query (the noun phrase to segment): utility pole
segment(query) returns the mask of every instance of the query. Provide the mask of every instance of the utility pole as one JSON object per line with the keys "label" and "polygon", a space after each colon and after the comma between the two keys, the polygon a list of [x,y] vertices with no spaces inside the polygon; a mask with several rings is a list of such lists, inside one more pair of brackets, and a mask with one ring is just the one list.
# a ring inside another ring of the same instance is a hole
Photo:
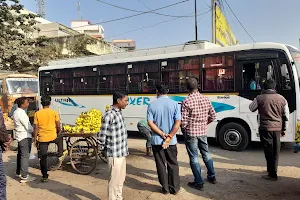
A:
{"label": "utility pole", "polygon": [[216,2],[215,0],[211,0],[211,4],[212,16],[212,43],[216,43]]}
{"label": "utility pole", "polygon": [[198,39],[197,24],[197,5],[196,1],[198,0],[194,0],[194,4],[195,14],[195,38],[196,42]]}

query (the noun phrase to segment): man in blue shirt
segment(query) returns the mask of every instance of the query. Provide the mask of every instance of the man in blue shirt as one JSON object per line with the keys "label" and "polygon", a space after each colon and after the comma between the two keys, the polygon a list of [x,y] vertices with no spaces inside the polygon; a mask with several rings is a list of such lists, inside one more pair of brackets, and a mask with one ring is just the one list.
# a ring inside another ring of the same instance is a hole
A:
{"label": "man in blue shirt", "polygon": [[148,107],[147,114],[147,118],[148,124],[152,130],[152,136],[151,141],[153,154],[155,158],[156,165],[159,181],[162,186],[162,193],[165,194],[171,193],[176,195],[184,191],[180,187],[179,168],[177,160],[177,141],[176,134],[179,129],[181,121],[181,114],[179,106],[176,102],[168,98],[167,94],[169,90],[167,85],[162,83],[156,84],[157,96],[157,100],[153,101]]}

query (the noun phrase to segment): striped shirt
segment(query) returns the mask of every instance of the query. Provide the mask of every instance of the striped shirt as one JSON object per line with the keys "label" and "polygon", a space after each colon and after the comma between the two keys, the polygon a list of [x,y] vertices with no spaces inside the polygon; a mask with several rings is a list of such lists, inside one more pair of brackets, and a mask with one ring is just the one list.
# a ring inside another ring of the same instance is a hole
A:
{"label": "striped shirt", "polygon": [[122,111],[112,106],[104,115],[102,119],[102,126],[98,136],[99,141],[101,150],[106,150],[107,152],[107,157],[124,157],[128,155],[129,154],[128,149],[127,132],[123,116],[122,115]]}
{"label": "striped shirt", "polygon": [[207,125],[211,122],[213,122],[216,118],[216,113],[210,101],[207,97],[203,95],[198,92],[196,92],[189,94],[189,96],[182,102],[181,111],[182,116],[181,125],[181,129],[183,133],[189,135],[193,137],[203,136],[207,135]]}

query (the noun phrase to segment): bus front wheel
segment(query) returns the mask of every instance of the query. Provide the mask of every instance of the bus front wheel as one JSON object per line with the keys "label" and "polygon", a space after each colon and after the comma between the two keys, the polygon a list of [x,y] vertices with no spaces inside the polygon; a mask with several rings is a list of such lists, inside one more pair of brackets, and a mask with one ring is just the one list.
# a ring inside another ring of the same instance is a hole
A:
{"label": "bus front wheel", "polygon": [[219,131],[218,136],[220,144],[224,149],[232,151],[241,151],[245,149],[248,145],[249,141],[249,137],[247,131],[241,124],[233,122],[225,124],[219,129]]}

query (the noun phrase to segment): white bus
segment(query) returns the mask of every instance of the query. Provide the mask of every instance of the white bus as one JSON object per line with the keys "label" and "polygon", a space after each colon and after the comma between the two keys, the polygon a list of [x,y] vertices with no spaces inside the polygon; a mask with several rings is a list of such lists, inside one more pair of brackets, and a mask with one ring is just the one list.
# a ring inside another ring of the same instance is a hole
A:
{"label": "white bus", "polygon": [[200,85],[199,90],[203,94],[208,96],[217,113],[217,119],[208,127],[208,136],[216,138],[225,149],[230,150],[240,151],[246,148],[250,141],[259,141],[257,117],[257,113],[251,113],[248,107],[251,102],[261,91],[262,85],[265,80],[271,78],[277,81],[277,91],[288,100],[290,112],[290,121],[286,135],[282,138],[282,142],[293,142],[295,138],[296,125],[300,117],[300,100],[299,85],[300,63],[300,52],[294,47],[287,45],[275,43],[260,43],[240,45],[225,47],[219,47],[211,43],[203,41],[196,43],[187,43],[183,45],[143,50],[131,52],[56,61],[47,66],[39,68],[39,95],[50,95],[53,99],[53,108],[58,110],[61,114],[63,123],[74,124],[77,116],[82,112],[95,108],[104,112],[106,106],[112,103],[112,92],[116,90],[126,91],[129,95],[129,105],[123,112],[128,130],[137,131],[137,124],[139,120],[146,118],[146,110],[150,102],[156,98],[155,91],[155,83],[161,81],[168,82],[170,98],[179,103],[188,95],[185,86],[186,80],[191,77],[198,78]]}

